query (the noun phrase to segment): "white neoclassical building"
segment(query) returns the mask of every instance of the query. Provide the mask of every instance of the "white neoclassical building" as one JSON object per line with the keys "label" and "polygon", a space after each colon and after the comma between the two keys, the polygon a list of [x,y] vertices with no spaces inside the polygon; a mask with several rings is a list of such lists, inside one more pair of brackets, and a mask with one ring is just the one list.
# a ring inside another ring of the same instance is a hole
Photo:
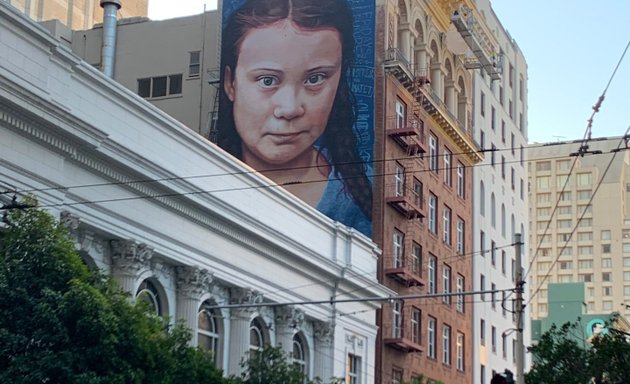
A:
{"label": "white neoclassical building", "polygon": [[[2,198],[30,193],[36,195],[41,205],[61,219],[71,229],[77,248],[88,265],[110,272],[135,298],[149,301],[158,313],[175,321],[182,319],[194,332],[192,343],[215,351],[216,364],[229,374],[239,373],[241,358],[264,343],[279,345],[312,377],[357,377],[361,383],[373,383],[376,332],[375,313],[380,304],[367,298],[386,297],[393,293],[376,282],[376,267],[380,251],[371,240],[331,220],[234,159],[198,135],[84,62],[43,29],[6,3],[0,1],[0,190]],[[329,300],[323,304],[279,304]],[[334,303],[337,298],[357,301]]]}

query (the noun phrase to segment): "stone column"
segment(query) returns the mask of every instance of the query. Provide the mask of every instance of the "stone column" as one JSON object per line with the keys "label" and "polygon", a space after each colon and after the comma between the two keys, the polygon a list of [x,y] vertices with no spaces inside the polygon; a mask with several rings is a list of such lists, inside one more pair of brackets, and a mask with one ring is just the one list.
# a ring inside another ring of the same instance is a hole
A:
{"label": "stone column", "polygon": [[455,108],[455,90],[454,83],[449,78],[445,83],[444,101],[449,111],[455,116],[457,115],[457,112]]}
{"label": "stone column", "polygon": [[427,61],[426,44],[420,44],[415,47],[416,57],[417,70],[417,74],[421,76],[428,76],[427,66],[428,67]]}
{"label": "stone column", "polygon": [[404,24],[399,27],[400,39],[400,46],[398,47],[401,53],[410,64],[411,61],[410,53],[411,45],[411,33],[408,28],[408,24]]}
{"label": "stone column", "polygon": [[[228,371],[227,374],[239,376],[242,371],[241,360],[247,357],[247,353],[249,350],[250,341],[249,337],[250,333],[250,324],[252,315],[257,311],[258,307],[245,307],[243,308],[234,308],[230,309],[230,334]],[[230,304],[254,304],[262,302],[262,295],[257,292],[250,289],[242,288],[232,288],[230,291]]]}
{"label": "stone column", "polygon": [[200,304],[200,299],[203,294],[211,291],[213,282],[213,276],[205,269],[201,269],[197,267],[183,266],[176,267],[177,279],[177,318],[184,320],[185,324],[192,332],[191,345],[196,346],[198,340],[197,329],[198,315]]}
{"label": "stone column", "polygon": [[443,89],[443,84],[441,64],[439,63],[433,63],[431,66],[431,87],[436,95],[442,95]]}
{"label": "stone column", "polygon": [[143,271],[150,269],[150,261],[153,255],[153,249],[145,244],[139,243],[132,239],[126,240],[120,240],[116,239],[110,241],[112,263],[113,267],[113,277],[120,283],[123,290],[131,293],[133,299],[135,295],[135,284],[138,277]]}
{"label": "stone column", "polygon": [[326,383],[333,375],[334,343],[334,325],[330,322],[323,322],[317,321],[313,323],[314,333],[314,339],[315,343],[314,350],[314,367],[313,371],[315,377],[319,376]]}
{"label": "stone column", "polygon": [[304,319],[304,313],[303,311],[292,306],[275,307],[275,317],[276,337],[278,345],[280,345],[284,353],[288,356],[292,356],[293,348],[293,337],[297,329],[298,329],[302,326]]}

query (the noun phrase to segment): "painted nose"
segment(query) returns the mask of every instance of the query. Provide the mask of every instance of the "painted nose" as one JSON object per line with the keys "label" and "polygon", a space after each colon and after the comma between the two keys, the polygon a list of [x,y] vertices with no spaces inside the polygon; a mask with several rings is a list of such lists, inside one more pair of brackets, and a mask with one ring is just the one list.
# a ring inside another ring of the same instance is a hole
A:
{"label": "painted nose", "polygon": [[285,87],[278,90],[275,95],[275,102],[274,115],[276,118],[289,120],[301,116],[304,112],[304,107],[296,91],[290,87]]}

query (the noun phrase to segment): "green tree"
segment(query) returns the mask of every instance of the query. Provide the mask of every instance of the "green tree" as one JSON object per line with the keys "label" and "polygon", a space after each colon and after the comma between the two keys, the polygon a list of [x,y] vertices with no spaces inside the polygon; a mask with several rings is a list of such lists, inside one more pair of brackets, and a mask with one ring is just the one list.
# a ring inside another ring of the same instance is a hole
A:
{"label": "green tree", "polygon": [[542,336],[538,344],[529,349],[533,356],[533,365],[531,370],[525,375],[526,384],[550,384],[554,383],[585,384],[593,382],[612,384],[620,384],[627,383],[630,376],[630,346],[628,342],[627,333],[615,330],[611,325],[608,333],[602,334],[588,340],[584,340],[584,335],[579,332],[579,323],[567,323],[558,328],[555,324],[546,332]]}
{"label": "green tree", "polygon": [[187,345],[191,334],[180,325],[169,327],[162,319],[148,315],[144,306],[131,304],[127,296],[108,277],[90,272],[81,260],[63,227],[44,211],[32,208],[10,211],[7,216],[9,224],[0,232],[0,383],[79,383],[83,384],[112,383],[226,383],[221,372],[215,368],[210,355]]}
{"label": "green tree", "polygon": [[589,351],[583,343],[578,343],[579,337],[575,336],[578,329],[577,323],[567,323],[558,328],[555,324],[543,334],[538,344],[530,348],[533,360],[532,368],[525,376],[526,384],[550,384],[554,383],[575,384],[587,384],[593,376],[593,371],[589,364]]}

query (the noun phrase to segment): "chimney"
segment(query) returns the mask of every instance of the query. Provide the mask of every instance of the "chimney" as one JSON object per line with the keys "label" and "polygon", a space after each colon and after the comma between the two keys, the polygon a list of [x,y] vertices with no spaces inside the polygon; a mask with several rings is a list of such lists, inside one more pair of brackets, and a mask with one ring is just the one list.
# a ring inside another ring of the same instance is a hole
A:
{"label": "chimney", "polygon": [[117,11],[121,8],[121,4],[120,0],[100,0],[100,6],[104,9],[103,26],[103,32],[102,53],[101,64],[103,73],[108,77],[113,78],[114,72],[116,45],[117,21]]}

